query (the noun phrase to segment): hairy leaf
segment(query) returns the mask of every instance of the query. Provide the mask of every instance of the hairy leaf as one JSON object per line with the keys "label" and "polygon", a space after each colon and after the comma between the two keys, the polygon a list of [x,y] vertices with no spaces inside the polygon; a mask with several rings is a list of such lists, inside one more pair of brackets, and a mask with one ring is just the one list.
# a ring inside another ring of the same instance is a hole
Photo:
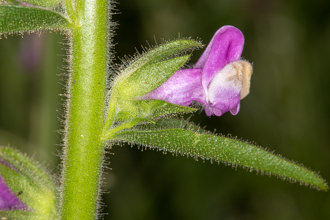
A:
{"label": "hairy leaf", "polygon": [[3,1],[5,3],[3,4],[20,5],[21,5],[33,7],[53,7],[57,5],[62,1],[60,0],[0,0],[0,5]]}
{"label": "hairy leaf", "polygon": [[50,7],[55,6],[61,2],[61,0],[24,0],[25,3],[29,3],[33,5],[46,7]]}
{"label": "hairy leaf", "polygon": [[134,127],[134,130],[140,130],[144,131],[155,130],[161,130],[175,128],[187,129],[188,130],[200,133],[208,134],[212,134],[209,132],[204,130],[200,127],[188,121],[175,118],[163,118],[156,121],[152,124],[148,123],[149,124],[138,125]]}
{"label": "hairy leaf", "polygon": [[50,30],[57,30],[61,29],[68,28],[68,22],[66,18],[62,15],[53,11],[45,9],[30,7],[26,7],[10,5],[0,5],[0,33],[7,34],[14,33],[18,33],[27,31]]}
{"label": "hairy leaf", "polygon": [[271,174],[296,182],[312,186],[318,189],[326,191],[328,187],[326,183],[320,176],[304,167],[282,157],[274,154],[264,149],[248,143],[225,137],[207,133],[186,122],[175,120],[162,120],[153,125],[145,125],[136,127],[134,130],[127,130],[118,132],[114,139],[120,141],[140,144],[144,146],[156,149],[204,159],[211,160],[255,170],[262,173]]}

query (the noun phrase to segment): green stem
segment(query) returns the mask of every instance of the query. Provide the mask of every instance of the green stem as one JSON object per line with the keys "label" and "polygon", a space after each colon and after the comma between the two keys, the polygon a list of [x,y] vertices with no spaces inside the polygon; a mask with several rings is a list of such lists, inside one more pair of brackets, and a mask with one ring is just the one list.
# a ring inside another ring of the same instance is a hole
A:
{"label": "green stem", "polygon": [[63,177],[61,218],[69,220],[76,219],[95,219],[97,214],[100,179],[104,147],[101,138],[102,131],[104,124],[104,116],[105,94],[107,72],[108,30],[108,4],[107,0],[84,0],[84,10],[78,10],[79,27],[72,27],[72,53],[71,74],[69,87],[70,99],[69,97],[66,131]]}

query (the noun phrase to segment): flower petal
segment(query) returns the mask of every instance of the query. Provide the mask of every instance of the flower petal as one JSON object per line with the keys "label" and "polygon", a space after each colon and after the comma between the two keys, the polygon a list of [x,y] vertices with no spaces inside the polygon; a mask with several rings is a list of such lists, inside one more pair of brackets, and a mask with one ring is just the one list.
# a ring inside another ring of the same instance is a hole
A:
{"label": "flower petal", "polygon": [[2,177],[0,175],[0,211],[15,210],[27,210],[28,208],[28,206],[21,201],[11,190],[6,183]]}
{"label": "flower petal", "polygon": [[222,70],[217,73],[211,82],[208,89],[206,99],[208,104],[206,108],[209,110],[205,112],[209,114],[209,116],[213,114],[220,116],[229,110],[234,115],[238,113],[239,109],[239,105],[241,97],[240,95],[242,87],[242,81],[241,76],[242,74],[239,68],[238,69],[240,61],[237,62],[233,62],[225,66]]}
{"label": "flower petal", "polygon": [[203,68],[202,79],[202,84],[205,92],[216,73],[220,71],[225,65],[231,62],[239,59],[243,50],[244,42],[244,37],[241,31],[235,27],[227,25],[222,27],[217,31],[213,37],[202,55],[198,61],[193,68]]}
{"label": "flower petal", "polygon": [[204,93],[202,88],[201,79],[202,75],[201,73],[202,69],[183,69],[178,71],[168,79],[168,80],[155,90],[151,92],[146,95],[141,97],[143,99],[157,99],[166,101],[171,103],[185,106],[189,106],[192,101],[197,101],[205,104],[205,98]]}
{"label": "flower petal", "polygon": [[230,113],[233,115],[237,115],[240,109],[240,103],[238,103],[237,106],[230,110]]}

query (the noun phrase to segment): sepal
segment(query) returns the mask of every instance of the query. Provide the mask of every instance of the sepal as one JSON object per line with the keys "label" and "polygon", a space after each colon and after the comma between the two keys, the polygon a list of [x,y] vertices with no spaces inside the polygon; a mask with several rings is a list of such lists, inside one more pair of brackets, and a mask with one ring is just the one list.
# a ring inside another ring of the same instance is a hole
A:
{"label": "sepal", "polygon": [[134,101],[126,102],[122,102],[119,106],[122,108],[119,112],[116,118],[117,121],[125,121],[130,120],[133,118],[140,117],[148,119],[152,119],[172,114],[189,113],[195,112],[197,109],[189,107],[177,105],[160,100],[135,100]]}
{"label": "sepal", "polygon": [[118,76],[114,81],[109,102],[109,107],[106,122],[104,129],[106,131],[118,122],[126,122],[136,118],[144,118],[148,120],[174,113],[186,113],[195,111],[196,109],[188,107],[172,104],[159,100],[145,100],[143,96],[159,87],[162,84],[187,62],[191,55],[178,55],[202,46],[198,41],[184,39],[186,40],[177,40],[159,46],[143,54],[132,62],[118,74]]}
{"label": "sepal", "polygon": [[128,99],[133,99],[140,96],[144,95],[149,92],[157,88],[162,84],[169,78],[180,68],[187,62],[190,57],[190,55],[183,56],[177,57],[154,63],[150,63],[142,66],[128,76],[123,78],[119,77],[115,84],[113,88],[117,90],[119,95]]}
{"label": "sepal", "polygon": [[0,188],[5,190],[0,190],[0,215],[9,219],[56,219],[56,203],[57,201],[55,184],[53,182],[52,178],[33,161],[21,153],[13,149],[6,147],[0,147]]}

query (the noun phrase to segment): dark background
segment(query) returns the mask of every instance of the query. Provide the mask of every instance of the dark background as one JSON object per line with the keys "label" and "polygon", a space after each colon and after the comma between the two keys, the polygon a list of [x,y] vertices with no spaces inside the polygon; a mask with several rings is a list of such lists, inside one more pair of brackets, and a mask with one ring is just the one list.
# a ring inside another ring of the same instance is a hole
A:
{"label": "dark background", "polygon": [[[231,24],[241,29],[245,35],[246,41],[243,57],[253,63],[254,71],[250,95],[242,101],[240,113],[236,116],[226,114],[219,118],[215,117],[207,118],[203,112],[194,115],[191,119],[210,130],[216,129],[218,133],[235,136],[268,148],[284,156],[319,172],[325,179],[330,180],[330,141],[329,132],[330,88],[330,1],[309,1],[217,0],[140,0],[134,1],[120,0],[114,20],[119,23],[114,40],[116,53],[115,63],[119,63],[123,55],[132,55],[143,46],[155,45],[155,41],[175,39],[179,36],[198,38],[207,44],[216,30],[223,25]],[[147,150],[143,151],[123,145],[114,147],[107,156],[110,169],[105,176],[104,190],[109,193],[104,195],[104,211],[108,213],[104,219],[211,219],[275,219],[330,219],[330,194],[279,180],[275,177],[255,175],[240,169],[235,170],[227,166],[193,161],[194,159]],[[40,35],[11,36],[0,41],[0,144],[13,146],[30,155],[49,168],[57,176],[59,172],[57,155],[61,152],[61,134],[63,114],[63,100],[59,95],[64,93],[67,46],[67,40],[58,33]],[[195,52],[191,63],[195,62],[203,50]]]}

